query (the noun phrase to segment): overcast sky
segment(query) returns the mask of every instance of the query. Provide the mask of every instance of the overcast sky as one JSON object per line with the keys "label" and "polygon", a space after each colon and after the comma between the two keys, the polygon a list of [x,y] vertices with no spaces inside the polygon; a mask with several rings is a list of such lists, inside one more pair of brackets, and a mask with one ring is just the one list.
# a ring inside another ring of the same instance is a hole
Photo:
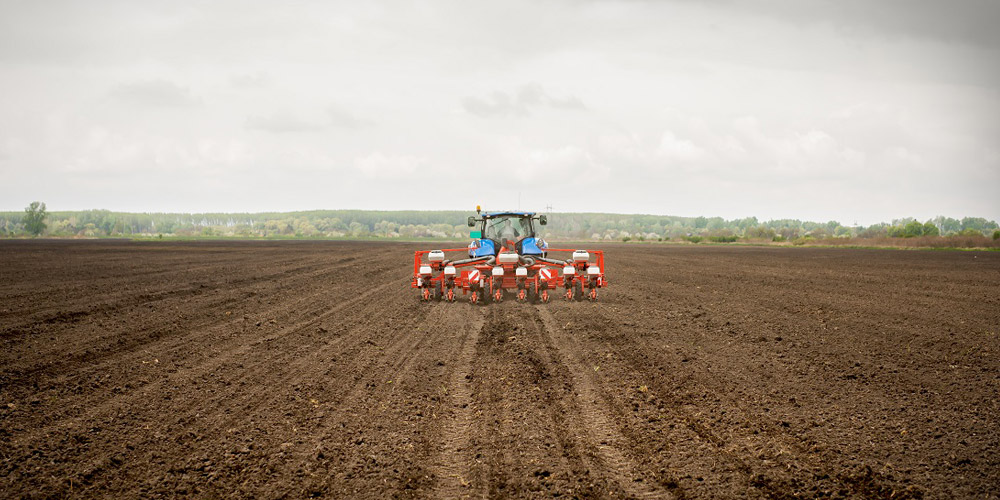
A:
{"label": "overcast sky", "polygon": [[0,1],[0,210],[20,210],[34,199],[46,202],[50,210],[101,208],[128,211],[282,211],[331,208],[430,209],[517,208],[554,210],[828,220],[865,224],[906,216],[1000,216],[1000,2],[880,0],[418,2],[82,1]]}

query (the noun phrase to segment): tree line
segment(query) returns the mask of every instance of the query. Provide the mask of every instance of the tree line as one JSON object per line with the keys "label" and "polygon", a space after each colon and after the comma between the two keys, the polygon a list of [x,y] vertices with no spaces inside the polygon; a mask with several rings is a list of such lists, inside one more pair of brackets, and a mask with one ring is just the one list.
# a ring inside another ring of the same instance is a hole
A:
{"label": "tree line", "polygon": [[[342,238],[463,239],[468,237],[469,229],[464,222],[470,211],[395,211],[329,210],[252,213],[136,213],[101,210],[66,211],[47,211],[44,203],[34,202],[22,212],[0,212],[0,237],[46,236],[51,237],[164,237],[275,238]],[[840,238],[903,238],[943,236],[975,236],[999,239],[1000,231],[997,222],[979,217],[952,218],[941,216],[922,222],[910,217],[866,226],[846,226],[836,221],[818,222],[787,219],[761,221],[754,217],[734,219],[630,214],[584,213],[556,213],[550,215],[542,233],[545,237],[556,240],[649,241],[669,241],[673,240],[730,242],[742,240],[759,241],[792,241]]]}

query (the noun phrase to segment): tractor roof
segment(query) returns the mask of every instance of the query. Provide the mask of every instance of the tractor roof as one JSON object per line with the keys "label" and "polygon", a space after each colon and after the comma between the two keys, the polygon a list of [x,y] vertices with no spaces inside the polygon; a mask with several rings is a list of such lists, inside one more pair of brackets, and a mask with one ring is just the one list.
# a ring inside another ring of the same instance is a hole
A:
{"label": "tractor roof", "polygon": [[513,215],[514,216],[532,216],[536,214],[533,212],[507,211],[502,211],[498,212],[484,212],[483,215],[484,218],[492,218],[496,217]]}

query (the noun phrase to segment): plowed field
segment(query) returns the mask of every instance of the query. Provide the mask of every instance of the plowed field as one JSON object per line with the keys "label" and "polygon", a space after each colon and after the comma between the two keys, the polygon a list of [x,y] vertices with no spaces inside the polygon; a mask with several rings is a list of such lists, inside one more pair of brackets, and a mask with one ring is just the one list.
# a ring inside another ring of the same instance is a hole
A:
{"label": "plowed field", "polygon": [[630,497],[649,498],[928,497],[997,498],[1000,475],[1000,253],[632,245],[606,246],[610,285],[597,303],[552,301],[549,305],[420,303],[408,284],[415,245],[312,242],[208,242],[188,243],[0,241],[0,489],[5,497],[345,497]]}

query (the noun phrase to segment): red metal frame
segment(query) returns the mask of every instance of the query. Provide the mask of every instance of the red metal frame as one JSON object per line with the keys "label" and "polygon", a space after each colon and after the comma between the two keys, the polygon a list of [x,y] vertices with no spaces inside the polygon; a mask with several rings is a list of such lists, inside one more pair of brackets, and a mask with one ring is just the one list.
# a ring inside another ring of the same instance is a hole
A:
{"label": "red metal frame", "polygon": [[[457,264],[454,278],[446,278],[444,274],[445,263],[451,260],[462,260],[466,257],[447,259],[448,253],[459,252],[467,255],[468,248],[442,249],[446,256],[445,262],[427,262],[425,256],[433,250],[415,250],[414,263],[414,274],[410,287],[423,289],[421,295],[425,301],[437,295],[448,300],[454,300],[456,289],[461,289],[463,296],[472,293],[470,300],[477,301],[486,293],[494,300],[502,300],[506,290],[517,290],[516,299],[524,300],[533,295],[547,301],[549,292],[562,288],[566,299],[573,299],[577,293],[582,293],[591,300],[597,300],[597,289],[608,285],[605,275],[604,252],[600,250],[587,250],[592,260],[585,262],[562,263],[558,264],[536,260],[532,266],[522,266],[519,262],[503,264],[486,265],[482,261]],[[555,271],[548,280],[542,280],[538,272],[543,269],[551,269]],[[546,254],[550,259],[552,253],[567,252],[571,254],[575,249],[547,249]],[[473,269],[479,270],[480,282],[470,282],[469,275]],[[420,275],[420,268],[423,264],[431,267],[430,278]],[[597,264],[599,274],[591,276],[586,273],[591,264]],[[563,275],[563,268],[572,265],[575,272],[572,276]],[[527,277],[515,276],[518,267],[526,267]],[[502,267],[503,277],[492,276],[494,267]],[[514,253],[504,248],[500,253]],[[563,261],[568,259],[553,259]]]}

